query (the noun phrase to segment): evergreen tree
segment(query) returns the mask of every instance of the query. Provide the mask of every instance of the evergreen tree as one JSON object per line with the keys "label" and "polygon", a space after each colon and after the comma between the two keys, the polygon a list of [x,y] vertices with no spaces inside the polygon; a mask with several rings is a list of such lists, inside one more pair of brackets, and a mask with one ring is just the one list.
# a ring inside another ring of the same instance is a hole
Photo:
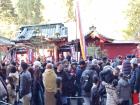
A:
{"label": "evergreen tree", "polygon": [[133,36],[137,37],[137,36],[140,31],[140,1],[138,0],[130,0],[128,7],[127,13],[125,14],[127,14],[128,22],[128,27],[126,31],[125,29],[126,34],[131,37],[135,37]]}
{"label": "evergreen tree", "polygon": [[15,10],[12,4],[11,0],[0,0],[0,22],[6,24],[10,24],[16,22],[16,18],[17,16],[15,12]]}
{"label": "evergreen tree", "polygon": [[39,24],[42,20],[43,19],[41,15],[41,11],[43,8],[42,3],[41,5],[41,0],[18,0],[17,6],[18,16],[18,20],[19,20],[18,22],[21,26],[21,24],[25,25],[30,24]]}

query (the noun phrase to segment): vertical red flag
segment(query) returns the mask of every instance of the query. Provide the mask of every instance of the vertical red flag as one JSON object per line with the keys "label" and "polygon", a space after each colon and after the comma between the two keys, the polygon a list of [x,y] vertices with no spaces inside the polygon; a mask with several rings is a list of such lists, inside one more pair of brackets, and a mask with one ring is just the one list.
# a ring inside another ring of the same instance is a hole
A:
{"label": "vertical red flag", "polygon": [[80,14],[79,2],[77,0],[76,5],[76,24],[77,28],[76,26],[77,30],[76,29],[77,33],[76,31],[77,35],[81,36],[80,37],[80,44],[82,56],[83,59],[86,60],[86,48],[84,35],[82,31],[82,26]]}

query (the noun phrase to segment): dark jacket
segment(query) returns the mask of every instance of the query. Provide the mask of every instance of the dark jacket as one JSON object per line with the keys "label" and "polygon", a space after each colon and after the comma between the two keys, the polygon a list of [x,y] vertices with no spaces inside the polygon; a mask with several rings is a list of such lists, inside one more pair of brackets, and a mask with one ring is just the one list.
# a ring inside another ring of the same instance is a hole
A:
{"label": "dark jacket", "polygon": [[68,80],[68,73],[66,71],[62,70],[63,71],[59,72],[56,71],[57,76],[62,78],[62,95],[67,96],[68,96],[68,85],[69,87]]}
{"label": "dark jacket", "polygon": [[21,98],[31,92],[31,84],[32,80],[30,72],[26,70],[27,71],[22,71],[20,74],[20,81],[19,88],[20,98]]}
{"label": "dark jacket", "polygon": [[90,92],[91,88],[90,89],[89,91],[85,91],[84,88],[85,82],[89,81],[89,82],[91,85],[92,87],[93,80],[93,76],[96,75],[97,76],[98,75],[96,71],[92,70],[90,70],[86,69],[82,74],[81,79],[81,85],[83,92],[82,90],[82,95],[86,96],[90,96],[90,94],[91,90]]}
{"label": "dark jacket", "polygon": [[128,101],[131,97],[131,87],[127,79],[121,78],[118,82],[118,88],[117,86],[118,91],[119,95],[118,93],[120,99],[122,99],[122,101]]}
{"label": "dark jacket", "polygon": [[91,89],[91,105],[100,105],[99,98],[100,100],[99,91],[99,86],[94,84],[93,85]]}
{"label": "dark jacket", "polygon": [[131,77],[129,81],[131,85],[132,91],[132,93],[135,89],[138,93],[140,90],[140,81],[139,83],[140,79],[140,68],[138,67],[136,67],[131,73]]}
{"label": "dark jacket", "polygon": [[86,68],[81,68],[78,66],[76,70],[76,84],[79,86],[81,86],[81,78],[82,74],[85,69]]}
{"label": "dark jacket", "polygon": [[74,97],[76,93],[76,83],[75,85],[76,79],[76,74],[71,74],[69,71],[68,74],[68,84],[69,84],[68,88],[68,92],[69,94],[67,95]]}
{"label": "dark jacket", "polygon": [[125,60],[122,65],[122,70],[123,74],[130,75],[132,67],[131,68],[131,64],[129,60]]}
{"label": "dark jacket", "polygon": [[44,105],[44,89],[43,82],[39,80],[35,80],[33,81],[32,94],[32,105]]}
{"label": "dark jacket", "polygon": [[138,68],[140,67],[136,68],[136,79],[134,87],[136,91],[137,89],[137,92],[140,92],[140,68]]}
{"label": "dark jacket", "polygon": [[129,80],[129,82],[131,86],[132,92],[135,90],[136,77],[136,69],[131,72],[131,76]]}

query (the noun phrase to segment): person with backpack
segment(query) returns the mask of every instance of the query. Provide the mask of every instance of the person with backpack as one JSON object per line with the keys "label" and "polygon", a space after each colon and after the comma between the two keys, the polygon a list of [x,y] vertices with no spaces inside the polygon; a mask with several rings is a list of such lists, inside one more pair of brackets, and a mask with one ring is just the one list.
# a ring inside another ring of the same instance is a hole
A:
{"label": "person with backpack", "polygon": [[81,83],[82,87],[81,85],[82,89],[82,96],[84,96],[84,101],[86,105],[90,105],[90,95],[93,82],[93,76],[98,75],[96,71],[93,69],[92,68],[93,65],[90,65],[82,74],[81,79]]}
{"label": "person with backpack", "polygon": [[32,80],[30,72],[27,70],[28,66],[28,64],[24,62],[22,62],[21,65],[22,73],[21,71],[20,75],[19,79],[20,77],[19,88],[19,93],[20,99],[24,100],[23,101],[23,105],[30,105],[31,97],[31,84]]}

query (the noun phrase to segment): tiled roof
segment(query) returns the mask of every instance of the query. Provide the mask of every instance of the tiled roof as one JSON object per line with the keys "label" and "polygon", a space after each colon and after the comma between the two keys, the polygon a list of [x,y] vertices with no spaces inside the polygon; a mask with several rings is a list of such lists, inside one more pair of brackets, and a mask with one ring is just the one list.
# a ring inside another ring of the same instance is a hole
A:
{"label": "tiled roof", "polygon": [[66,28],[63,24],[59,23],[56,23],[58,24],[52,24],[40,25],[28,26],[24,26],[20,28],[20,31],[17,35],[16,39],[15,39],[16,41],[25,40],[29,40],[34,36],[43,36],[49,38],[56,38],[56,35],[59,35],[60,39],[62,37],[68,37],[68,31],[67,26]]}
{"label": "tiled roof", "polygon": [[12,42],[7,38],[0,36],[0,45],[13,45],[16,44]]}

